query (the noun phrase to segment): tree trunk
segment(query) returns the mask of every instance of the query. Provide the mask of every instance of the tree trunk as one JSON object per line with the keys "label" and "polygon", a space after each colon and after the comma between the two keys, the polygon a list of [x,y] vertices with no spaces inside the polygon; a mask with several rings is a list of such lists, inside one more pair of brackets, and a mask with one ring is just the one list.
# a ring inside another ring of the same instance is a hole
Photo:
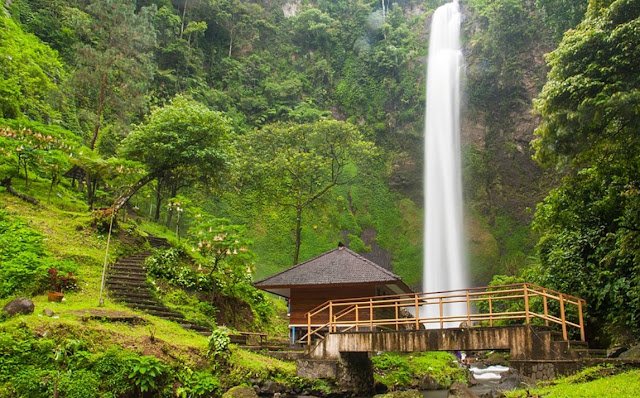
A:
{"label": "tree trunk", "polygon": [[150,173],[143,177],[134,184],[124,193],[114,201],[113,208],[113,212],[118,212],[138,190],[142,188],[156,177],[156,173]]}
{"label": "tree trunk", "polygon": [[[174,181],[171,186],[170,191],[170,198],[174,198],[175,197],[177,193],[178,187],[177,188],[178,183]],[[166,226],[169,228],[173,217],[173,209],[172,207],[168,209],[167,215]]]}
{"label": "tree trunk", "polygon": [[161,179],[159,178],[157,179],[156,194],[156,205],[154,217],[154,222],[158,222],[160,217],[161,211],[162,198],[161,191]]}
{"label": "tree trunk", "polygon": [[98,107],[96,112],[96,116],[97,120],[95,125],[92,138],[90,145],[90,149],[94,151],[101,126],[101,122],[102,114],[104,111],[104,107],[106,99],[106,94],[107,76],[105,72],[101,77],[100,89],[99,93],[98,102]]}
{"label": "tree trunk", "polygon": [[300,206],[296,206],[296,217],[295,240],[295,248],[293,261],[293,265],[298,264],[301,244],[301,232],[302,228],[301,223],[302,212],[303,208]]}
{"label": "tree trunk", "polygon": [[187,7],[188,1],[189,0],[185,0],[184,6],[183,9],[181,24],[180,34],[179,38],[182,39],[185,25],[185,20]]}
{"label": "tree trunk", "polygon": [[22,193],[18,192],[13,189],[12,184],[11,178],[5,178],[4,180],[0,181],[0,186],[4,186],[8,193],[21,199],[27,202],[35,205],[39,205],[40,204],[38,200],[32,197]]}

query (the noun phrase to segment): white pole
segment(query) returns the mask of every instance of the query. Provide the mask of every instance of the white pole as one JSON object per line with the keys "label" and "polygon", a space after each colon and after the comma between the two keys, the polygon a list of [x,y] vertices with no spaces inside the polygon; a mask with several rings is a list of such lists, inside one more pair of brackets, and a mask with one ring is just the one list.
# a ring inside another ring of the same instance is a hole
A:
{"label": "white pole", "polygon": [[114,210],[115,206],[112,206],[112,213],[109,227],[108,236],[106,247],[102,273],[101,284],[99,298],[99,305],[100,307],[104,306],[104,302],[103,293],[105,284],[106,272],[108,260],[108,255],[112,230],[113,222],[115,214]]}

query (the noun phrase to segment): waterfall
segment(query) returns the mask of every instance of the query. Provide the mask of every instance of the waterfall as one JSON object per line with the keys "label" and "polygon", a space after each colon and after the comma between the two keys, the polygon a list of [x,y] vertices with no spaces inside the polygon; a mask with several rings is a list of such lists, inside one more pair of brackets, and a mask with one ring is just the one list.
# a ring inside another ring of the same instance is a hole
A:
{"label": "waterfall", "polygon": [[[425,136],[425,210],[423,292],[435,292],[468,287],[462,228],[463,224],[460,147],[460,82],[463,66],[463,59],[460,44],[460,29],[461,17],[458,2],[454,1],[438,8],[433,15],[430,37],[427,74]],[[462,303],[445,305],[445,315],[461,315],[466,313],[466,305]],[[423,317],[437,317],[439,313],[438,305],[429,305],[421,311]],[[428,324],[427,327],[440,327],[435,324]],[[447,326],[458,326],[458,322]]]}

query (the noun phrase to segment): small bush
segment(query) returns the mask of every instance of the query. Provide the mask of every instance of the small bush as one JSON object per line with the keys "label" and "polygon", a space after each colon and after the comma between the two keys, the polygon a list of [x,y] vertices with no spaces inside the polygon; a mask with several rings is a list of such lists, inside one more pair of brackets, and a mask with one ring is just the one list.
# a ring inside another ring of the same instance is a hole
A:
{"label": "small bush", "polygon": [[131,358],[131,363],[132,367],[129,373],[128,377],[133,383],[136,388],[142,393],[153,392],[158,390],[161,386],[161,381],[166,371],[166,367],[157,358],[148,356],[144,356],[140,357]]}
{"label": "small bush", "polygon": [[230,355],[229,345],[231,341],[227,332],[221,328],[214,328],[208,340],[208,348],[207,355],[214,363],[214,367],[218,368],[226,365],[226,363]]}
{"label": "small bush", "polygon": [[178,388],[176,392],[178,397],[192,397],[194,398],[201,397],[219,396],[221,387],[220,382],[213,374],[206,372],[194,372],[188,369],[179,374],[179,378],[182,386]]}

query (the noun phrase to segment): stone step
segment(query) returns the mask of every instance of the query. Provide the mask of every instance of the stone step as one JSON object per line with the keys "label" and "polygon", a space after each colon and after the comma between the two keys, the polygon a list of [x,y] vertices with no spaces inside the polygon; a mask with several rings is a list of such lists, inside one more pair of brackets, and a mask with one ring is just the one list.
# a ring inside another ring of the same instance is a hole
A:
{"label": "stone step", "polygon": [[130,297],[132,296],[127,297],[123,297],[122,301],[126,302],[129,305],[162,305],[162,303],[157,300],[149,295],[149,296],[143,298],[137,297]]}
{"label": "stone step", "polygon": [[126,266],[141,267],[143,266],[144,262],[143,260],[118,260],[114,265]]}
{"label": "stone step", "polygon": [[114,279],[109,277],[107,280],[107,285],[119,287],[123,289],[131,288],[144,289],[148,289],[149,287],[144,280],[136,280],[124,279],[120,278],[118,279]]}
{"label": "stone step", "polygon": [[190,323],[180,323],[180,324],[183,328],[192,330],[200,332],[208,332],[208,334],[211,334],[211,328],[195,324],[188,322]]}
{"label": "stone step", "polygon": [[109,274],[109,275],[114,276],[123,275],[144,276],[148,275],[147,274],[145,269],[140,268],[134,269],[136,268],[129,268],[125,269],[121,268],[111,268]]}
{"label": "stone step", "polygon": [[112,274],[108,276],[108,280],[112,282],[128,282],[133,283],[140,282],[145,283],[146,281],[146,274],[139,274],[135,275],[119,273],[117,274]]}
{"label": "stone step", "polygon": [[148,251],[146,252],[138,253],[126,256],[121,257],[120,259],[143,259],[150,256],[151,254],[152,253]]}
{"label": "stone step", "polygon": [[127,302],[127,306],[128,305],[134,308],[146,311],[172,312],[172,310],[165,306],[161,303],[155,302],[157,303],[147,303],[131,302]]}
{"label": "stone step", "polygon": [[166,308],[162,309],[144,309],[140,308],[140,310],[155,316],[166,319],[172,319],[184,322],[184,315]]}
{"label": "stone step", "polygon": [[118,285],[114,286],[110,286],[109,289],[112,295],[121,298],[130,298],[147,299],[151,299],[155,300],[155,298],[148,288],[146,287],[138,289],[131,289],[127,287],[121,287]]}

